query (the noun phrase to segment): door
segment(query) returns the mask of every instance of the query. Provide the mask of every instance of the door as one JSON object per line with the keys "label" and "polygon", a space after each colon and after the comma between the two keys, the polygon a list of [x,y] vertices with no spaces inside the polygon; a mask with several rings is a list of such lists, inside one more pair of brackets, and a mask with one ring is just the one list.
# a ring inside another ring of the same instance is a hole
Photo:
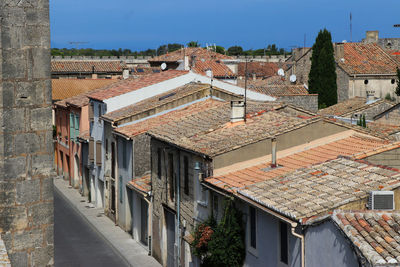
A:
{"label": "door", "polygon": [[147,201],[142,198],[141,199],[141,234],[140,238],[141,242],[147,246],[148,244],[148,205]]}
{"label": "door", "polygon": [[167,210],[165,210],[166,219],[167,239],[167,266],[170,267],[175,267],[175,215]]}

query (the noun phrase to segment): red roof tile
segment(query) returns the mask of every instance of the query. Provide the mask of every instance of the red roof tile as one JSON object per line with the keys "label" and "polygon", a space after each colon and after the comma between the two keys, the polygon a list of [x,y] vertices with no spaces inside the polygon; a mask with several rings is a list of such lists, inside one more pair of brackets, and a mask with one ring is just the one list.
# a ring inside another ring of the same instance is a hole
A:
{"label": "red roof tile", "polygon": [[121,80],[105,79],[52,79],[52,96],[53,100],[60,100],[68,98],[92,91],[94,90],[117,82]]}
{"label": "red roof tile", "polygon": [[232,57],[228,56],[222,54],[207,50],[207,49],[199,47],[186,47],[188,48],[183,48],[173,52],[150,59],[149,62],[175,62],[179,60],[184,60],[184,55],[189,56],[190,59],[191,57],[192,56],[196,56],[196,61],[203,59],[206,60],[213,60],[232,59]]}
{"label": "red roof tile", "polygon": [[396,74],[396,67],[399,64],[385,52],[381,47],[376,44],[348,43],[344,43],[344,61],[339,60],[338,64],[349,74]]}
{"label": "red roof tile", "polygon": [[97,100],[102,101],[106,99],[121,95],[133,91],[155,84],[171,79],[184,75],[188,73],[188,71],[169,70],[160,73],[156,73],[149,75],[143,76],[139,78],[135,79],[129,79],[120,81],[119,83],[113,84],[104,88],[100,91],[88,95],[88,97]]}
{"label": "red roof tile", "polygon": [[126,66],[125,62],[119,61],[108,61],[104,60],[94,61],[83,61],[57,60],[52,60],[51,65],[51,69],[52,73],[121,73]]}
{"label": "red roof tile", "polygon": [[[207,178],[206,181],[211,184],[222,189],[229,188],[236,190],[252,184],[279,176],[285,173],[291,172],[297,169],[302,168],[323,162],[329,160],[335,159],[340,155],[347,156],[384,146],[388,142],[374,138],[369,138],[355,134],[354,135],[329,143],[281,158],[276,159],[280,168],[271,169],[267,172],[262,170],[262,169],[270,167],[271,162],[267,162],[237,171],[232,172],[219,176]],[[241,186],[234,186],[228,181],[233,177],[236,184]]]}
{"label": "red roof tile", "polygon": [[140,191],[146,194],[151,190],[151,175],[149,174],[145,174],[145,175],[141,177],[135,178],[129,182],[128,182],[127,186]]}
{"label": "red roof tile", "polygon": [[213,77],[236,77],[236,75],[232,72],[230,68],[223,63],[217,60],[199,60],[197,61],[196,62],[195,67],[192,68],[193,71],[202,75],[206,75],[206,70],[210,69],[212,71]]}
{"label": "red roof tile", "polygon": [[[251,76],[256,73],[256,77],[268,77],[277,75],[278,70],[281,68],[286,68],[286,64],[285,63],[273,62],[248,62],[247,65],[247,73]],[[238,65],[238,76],[245,76],[246,63],[241,61]]]}

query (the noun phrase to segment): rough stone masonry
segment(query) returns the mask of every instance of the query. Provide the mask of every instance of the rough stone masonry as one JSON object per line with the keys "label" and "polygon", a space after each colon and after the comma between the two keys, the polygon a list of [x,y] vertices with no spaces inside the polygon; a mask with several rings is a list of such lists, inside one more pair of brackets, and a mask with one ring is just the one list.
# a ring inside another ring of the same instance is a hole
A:
{"label": "rough stone masonry", "polygon": [[12,266],[54,266],[53,253],[54,249],[53,240],[53,180],[54,174],[51,111],[50,48],[49,15],[49,0],[0,0],[0,121],[1,125],[0,134],[0,233],[8,252]]}

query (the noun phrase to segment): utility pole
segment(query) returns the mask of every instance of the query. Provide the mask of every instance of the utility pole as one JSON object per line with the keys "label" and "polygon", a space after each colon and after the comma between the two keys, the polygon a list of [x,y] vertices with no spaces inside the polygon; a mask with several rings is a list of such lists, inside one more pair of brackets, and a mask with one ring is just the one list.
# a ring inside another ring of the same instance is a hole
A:
{"label": "utility pole", "polygon": [[245,84],[244,101],[244,122],[246,122],[247,103],[247,84],[248,72],[247,74],[248,70],[247,68],[248,66],[248,58],[246,54],[245,61]]}

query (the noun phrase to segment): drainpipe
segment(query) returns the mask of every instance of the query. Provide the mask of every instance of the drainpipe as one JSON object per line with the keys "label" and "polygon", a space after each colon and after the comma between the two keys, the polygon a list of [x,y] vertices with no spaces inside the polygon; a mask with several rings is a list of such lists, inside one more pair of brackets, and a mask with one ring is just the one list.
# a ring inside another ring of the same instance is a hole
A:
{"label": "drainpipe", "polygon": [[291,232],[293,236],[295,236],[299,238],[301,242],[301,267],[305,267],[305,244],[304,235],[296,233],[295,230],[297,223],[291,223]]}
{"label": "drainpipe", "polygon": [[180,265],[181,244],[181,239],[180,220],[180,170],[181,172],[180,163],[180,150],[178,150],[177,174],[177,180],[176,184],[177,190],[176,189],[177,198],[176,196],[177,206],[177,242],[178,240],[177,247],[177,261],[176,265],[179,267]]}
{"label": "drainpipe", "polygon": [[353,87],[352,85],[353,89],[352,87],[353,91],[353,97],[355,97],[355,84],[356,74],[354,74],[353,79],[353,85],[352,83]]}

